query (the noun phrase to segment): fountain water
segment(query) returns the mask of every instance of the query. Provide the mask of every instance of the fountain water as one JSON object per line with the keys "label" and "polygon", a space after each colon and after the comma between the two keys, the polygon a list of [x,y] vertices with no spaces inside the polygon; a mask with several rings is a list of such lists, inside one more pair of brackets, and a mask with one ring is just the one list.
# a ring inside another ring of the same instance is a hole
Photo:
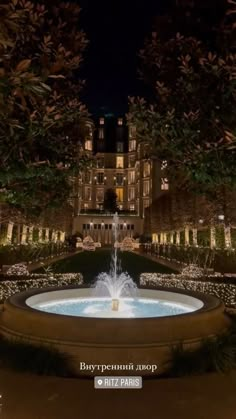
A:
{"label": "fountain water", "polygon": [[116,212],[113,218],[113,234],[114,246],[111,256],[110,271],[100,273],[97,277],[91,293],[91,290],[79,290],[79,299],[74,293],[69,298],[37,304],[37,309],[53,313],[68,315],[88,317],[113,318],[122,318],[157,317],[165,315],[175,315],[188,312],[195,310],[195,306],[181,301],[169,300],[161,297],[159,292],[160,298],[156,298],[156,293],[153,291],[148,291],[148,298],[145,298],[145,292],[142,290],[138,290],[137,286],[127,272],[122,272],[121,266],[121,262],[118,256],[120,247],[118,242],[119,236],[119,218]]}
{"label": "fountain water", "polygon": [[49,301],[43,301],[33,306],[40,310],[58,314],[87,317],[112,318],[130,318],[159,317],[169,315],[174,316],[179,314],[193,311],[201,306],[201,302],[192,305],[188,297],[187,301],[175,300],[175,296],[170,299],[164,297],[168,296],[172,293],[139,290],[134,282],[127,272],[122,272],[119,256],[119,218],[117,212],[113,218],[113,232],[114,246],[111,258],[110,270],[109,273],[104,272],[99,274],[97,278],[91,294],[91,290],[85,289],[69,292],[63,292],[63,294],[67,294],[67,298],[60,299],[60,291],[57,299],[51,301],[51,295]]}
{"label": "fountain water", "polygon": [[[68,356],[68,360],[73,363],[73,367],[78,375],[92,376],[98,374],[101,369],[90,370],[89,365],[118,365],[120,375],[127,375],[126,364],[133,365],[132,375],[140,375],[140,370],[134,366],[147,364],[157,368],[152,372],[156,375],[166,371],[168,367],[170,358],[170,348],[175,346],[178,341],[191,350],[199,347],[204,339],[225,333],[232,323],[226,315],[223,304],[214,297],[184,290],[151,289],[140,289],[137,298],[132,298],[136,293],[137,288],[128,274],[122,273],[119,263],[118,254],[119,250],[115,247],[113,252],[110,273],[104,273],[99,275],[94,291],[102,297],[92,297],[90,288],[73,287],[49,288],[36,290],[32,289],[22,293],[14,295],[4,302],[4,308],[0,314],[0,331],[2,335],[11,340],[20,338],[24,342],[34,344],[39,341],[42,345],[50,345]],[[118,217],[115,213],[114,220],[114,241],[118,240]],[[145,366],[142,375],[150,375],[151,371]],[[109,368],[106,374],[114,374],[113,368]]]}
{"label": "fountain water", "polygon": [[[114,245],[114,248],[112,256],[110,273],[100,273],[97,278],[95,286],[94,293],[97,296],[103,297],[107,296],[111,298],[111,307],[113,311],[118,311],[120,306],[120,297],[135,297],[137,292],[137,287],[133,280],[127,273],[121,272],[121,268],[118,263],[118,247]],[[116,212],[113,218],[114,243],[118,243],[118,238],[119,218]]]}
{"label": "fountain water", "polygon": [[[119,218],[117,212],[116,212],[113,218],[114,237],[114,242],[117,243],[118,239],[118,234]],[[118,247],[116,246],[114,246],[114,260],[113,258],[114,264],[114,278],[116,281],[117,275],[117,253]]]}

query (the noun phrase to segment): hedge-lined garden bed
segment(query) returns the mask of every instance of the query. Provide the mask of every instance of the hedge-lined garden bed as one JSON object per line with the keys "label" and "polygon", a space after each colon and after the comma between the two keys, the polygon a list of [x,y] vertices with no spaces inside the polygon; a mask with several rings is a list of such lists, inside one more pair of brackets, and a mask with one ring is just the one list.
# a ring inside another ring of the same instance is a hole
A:
{"label": "hedge-lined garden bed", "polygon": [[157,273],[143,273],[140,277],[140,286],[147,287],[157,287],[178,288],[186,290],[201,292],[207,294],[215,296],[224,302],[227,307],[236,307],[236,284],[224,281],[226,280],[223,277],[219,278],[213,276],[206,279],[196,278],[192,279],[179,275],[171,274],[173,275],[161,275]]}
{"label": "hedge-lined garden bed", "polygon": [[52,257],[58,256],[69,252],[69,248],[67,244],[58,242],[59,243],[54,243],[36,243],[21,245],[12,245],[0,246],[0,269],[4,265],[12,265],[23,262],[27,263],[39,261],[45,259]]}
{"label": "hedge-lined garden bed", "polygon": [[0,283],[0,303],[1,303],[12,295],[19,292],[34,288],[57,287],[73,285],[83,285],[83,276],[79,273],[71,274],[54,274],[53,276],[49,276],[45,274],[32,274],[25,277],[21,276],[2,276]]}
{"label": "hedge-lined garden bed", "polygon": [[141,250],[145,255],[145,253],[160,258],[165,258],[170,261],[176,262],[180,262],[184,264],[189,264],[193,263],[208,269],[211,268],[216,272],[223,273],[236,273],[236,249],[210,249],[209,247],[183,246],[173,245],[169,244],[165,245],[155,244],[145,244],[147,245],[142,245]]}
{"label": "hedge-lined garden bed", "polygon": [[[193,278],[191,279],[179,274],[141,273],[139,282],[141,287],[172,287],[189,290],[202,292],[208,294],[216,296],[224,302],[227,307],[236,307],[236,283],[235,279],[231,280],[223,277],[211,276],[207,278]],[[79,273],[65,273],[63,274],[32,274],[25,276],[13,275],[15,276],[1,275],[0,278],[0,303],[10,296],[18,292],[24,291],[31,288],[38,288],[74,285],[83,285],[83,276]]]}

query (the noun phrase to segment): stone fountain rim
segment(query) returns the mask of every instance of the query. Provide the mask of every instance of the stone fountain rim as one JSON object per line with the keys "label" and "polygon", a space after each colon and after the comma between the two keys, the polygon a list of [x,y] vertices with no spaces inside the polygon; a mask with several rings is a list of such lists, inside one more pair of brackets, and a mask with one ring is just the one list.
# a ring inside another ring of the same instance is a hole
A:
{"label": "stone fountain rim", "polygon": [[117,322],[139,322],[140,320],[143,322],[153,320],[161,322],[164,319],[173,319],[176,317],[180,318],[188,316],[188,318],[205,313],[218,309],[224,310],[225,307],[223,302],[216,297],[196,291],[189,291],[184,289],[171,287],[157,287],[151,286],[149,287],[141,286],[137,289],[143,290],[158,291],[162,291],[171,293],[180,294],[195,298],[203,302],[203,307],[200,308],[192,312],[179,314],[176,316],[172,316],[132,318],[107,318],[91,317],[59,315],[58,314],[45,312],[38,310],[26,304],[26,300],[31,297],[36,295],[58,291],[74,289],[91,289],[91,287],[82,285],[68,285],[70,286],[53,287],[39,288],[35,288],[15,294],[7,299],[4,303],[4,305],[17,307],[19,309],[29,311],[43,317],[50,316],[51,319],[60,317],[66,321],[67,318],[71,320],[82,320],[89,324],[96,321],[107,323],[116,321]]}

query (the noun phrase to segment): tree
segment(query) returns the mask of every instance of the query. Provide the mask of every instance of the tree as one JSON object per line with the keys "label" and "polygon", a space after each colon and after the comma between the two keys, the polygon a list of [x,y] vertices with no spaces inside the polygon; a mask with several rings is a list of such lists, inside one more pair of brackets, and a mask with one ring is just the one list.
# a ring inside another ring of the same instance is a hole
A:
{"label": "tree", "polygon": [[109,212],[111,213],[115,213],[117,210],[118,212],[117,199],[117,195],[113,189],[111,188],[106,190],[104,198],[104,210]]}
{"label": "tree", "polygon": [[85,106],[79,101],[79,94],[83,83],[79,81],[78,72],[82,59],[82,54],[87,44],[85,34],[79,28],[79,6],[74,3],[60,3],[56,5],[44,1],[34,2],[26,0],[1,0],[0,5],[0,153],[1,157],[0,178],[0,199],[24,211],[30,210],[36,214],[49,207],[54,206],[60,207],[70,194],[70,179],[77,174],[87,161],[87,156],[82,153],[81,149],[83,125],[88,115]]}
{"label": "tree", "polygon": [[136,125],[138,140],[149,143],[154,156],[168,161],[167,173],[173,185],[199,193],[203,192],[213,196],[219,191],[236,185],[235,159],[236,155],[236,116],[234,110],[236,103],[236,56],[232,51],[231,36],[223,32],[221,42],[216,31],[216,37],[212,36],[212,41],[210,46],[208,40],[200,40],[191,36],[183,36],[177,33],[173,38],[162,41],[157,34],[153,33],[151,39],[147,40],[143,49],[140,54],[142,65],[143,78],[150,80],[153,94],[153,99],[148,103],[144,98],[130,98],[129,123]]}

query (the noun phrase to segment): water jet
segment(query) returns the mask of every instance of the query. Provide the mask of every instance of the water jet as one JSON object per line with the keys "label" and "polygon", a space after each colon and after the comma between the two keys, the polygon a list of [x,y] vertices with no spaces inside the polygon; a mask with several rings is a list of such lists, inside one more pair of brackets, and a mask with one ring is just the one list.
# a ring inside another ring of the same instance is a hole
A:
{"label": "water jet", "polygon": [[[41,289],[33,289],[12,296],[4,304],[4,309],[0,314],[0,333],[9,339],[20,339],[28,343],[40,345],[49,345],[70,356],[73,360],[75,371],[80,375],[90,376],[97,375],[98,371],[87,368],[81,369],[81,364],[94,365],[104,364],[109,365],[119,365],[134,364],[132,375],[140,375],[140,371],[135,369],[135,365],[154,364],[158,366],[155,374],[159,374],[167,369],[172,355],[172,348],[181,342],[184,348],[193,349],[199,346],[203,339],[224,333],[230,327],[230,321],[224,310],[224,304],[216,298],[209,295],[184,290],[159,288],[153,289],[138,289],[131,277],[119,269],[117,246],[114,247],[110,272],[99,275],[93,289],[84,287],[68,287]],[[118,241],[118,218],[117,213],[114,217],[114,241]],[[127,369],[119,369],[119,375],[127,375]],[[114,369],[107,369],[106,374],[114,375]],[[149,370],[143,370],[141,375],[150,375]]]}

